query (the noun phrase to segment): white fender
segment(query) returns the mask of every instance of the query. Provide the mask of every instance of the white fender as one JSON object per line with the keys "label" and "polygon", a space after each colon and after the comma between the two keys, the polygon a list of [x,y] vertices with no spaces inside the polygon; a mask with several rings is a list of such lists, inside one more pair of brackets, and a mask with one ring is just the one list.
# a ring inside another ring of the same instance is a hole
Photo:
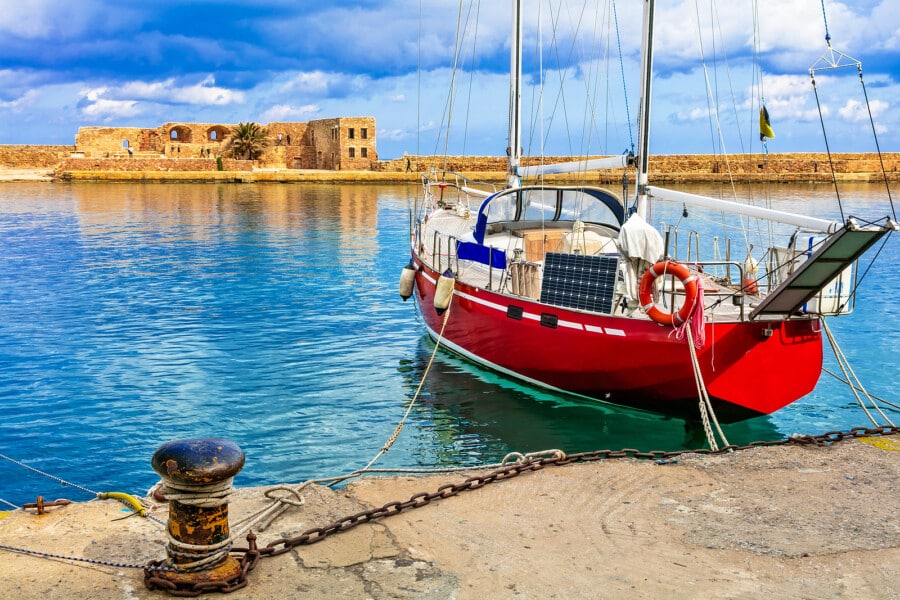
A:
{"label": "white fender", "polygon": [[443,313],[449,306],[452,299],[455,281],[453,274],[448,268],[440,277],[437,282],[434,300],[434,305],[436,310],[439,315]]}
{"label": "white fender", "polygon": [[412,295],[415,281],[416,270],[411,262],[404,267],[401,273],[399,288],[399,292],[404,302]]}

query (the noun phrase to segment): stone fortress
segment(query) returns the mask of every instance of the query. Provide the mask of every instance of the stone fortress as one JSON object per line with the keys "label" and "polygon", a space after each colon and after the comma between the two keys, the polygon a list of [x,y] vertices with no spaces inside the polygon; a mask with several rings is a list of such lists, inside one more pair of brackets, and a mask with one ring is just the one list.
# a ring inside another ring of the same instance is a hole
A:
{"label": "stone fortress", "polygon": [[[377,160],[375,118],[371,117],[342,117],[307,122],[275,122],[264,126],[268,133],[269,144],[257,161],[249,161],[227,158],[223,152],[227,146],[233,125],[205,123],[167,123],[155,128],[83,127],[78,130],[74,149],[61,165],[62,170],[139,170],[146,171],[169,170],[216,170],[219,156],[227,163],[226,170],[275,169],[297,169],[343,171],[369,171]],[[130,159],[135,161],[123,163],[120,159]]]}

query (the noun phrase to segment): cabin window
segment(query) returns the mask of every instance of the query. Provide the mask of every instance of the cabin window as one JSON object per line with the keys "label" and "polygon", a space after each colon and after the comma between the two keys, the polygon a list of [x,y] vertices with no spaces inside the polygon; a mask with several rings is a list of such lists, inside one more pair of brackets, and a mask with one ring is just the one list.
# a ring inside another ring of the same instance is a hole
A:
{"label": "cabin window", "polygon": [[355,148],[351,148],[353,147],[349,148],[349,158],[355,158]]}
{"label": "cabin window", "polygon": [[493,199],[489,202],[486,208],[487,212],[487,223],[508,221],[512,221],[516,219],[518,207],[518,193],[509,193]]}
{"label": "cabin window", "polygon": [[349,128],[348,131],[348,138],[351,139],[355,139],[355,129],[353,128]]}
{"label": "cabin window", "polygon": [[557,208],[557,195],[556,190],[535,189],[523,191],[523,200],[522,219],[530,221],[551,221],[556,218]]}
{"label": "cabin window", "polygon": [[[610,225],[618,228],[621,224],[620,219],[604,201],[593,195],[579,190],[564,190],[562,196],[562,204],[559,219],[564,220],[580,220],[586,222]],[[612,194],[604,193],[605,198],[616,206],[620,206],[619,201]]]}
{"label": "cabin window", "polygon": [[360,134],[362,139],[367,139],[367,128],[361,128]]}
{"label": "cabin window", "polygon": [[361,147],[361,157],[363,158],[367,158],[367,148],[363,147],[362,149]]}

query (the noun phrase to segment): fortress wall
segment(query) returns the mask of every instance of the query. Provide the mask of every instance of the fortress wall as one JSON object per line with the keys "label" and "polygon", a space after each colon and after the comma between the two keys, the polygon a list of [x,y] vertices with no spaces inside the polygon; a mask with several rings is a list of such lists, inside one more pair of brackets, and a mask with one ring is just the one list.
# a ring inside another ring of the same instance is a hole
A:
{"label": "fortress wall", "polygon": [[131,146],[136,150],[140,150],[140,142],[143,137],[144,128],[106,127],[83,127],[78,130],[75,140],[76,149],[86,157],[109,157],[119,154],[127,156],[127,146]]}
{"label": "fortress wall", "polygon": [[[832,154],[830,162],[827,153],[787,153],[783,154],[717,155],[663,155],[650,157],[650,169],[655,181],[684,182],[721,181],[730,173],[740,180],[771,180],[787,182],[816,181],[831,181],[831,163],[837,175],[844,179],[864,181],[883,181],[882,163],[890,181],[900,180],[900,153],[883,153],[880,160],[877,154],[862,154],[842,153]],[[435,169],[469,174],[486,172],[501,173],[506,171],[506,157],[471,157],[407,156],[378,162],[374,170],[386,172],[405,172],[409,161],[410,169],[416,173]],[[602,183],[621,181],[622,169],[603,172],[597,175]],[[549,164],[572,160],[568,157],[545,157],[542,162]],[[538,158],[523,157],[522,164],[528,166],[540,163]],[[626,173],[633,181],[633,169],[629,168]]]}
{"label": "fortress wall", "polygon": [[68,157],[74,150],[74,146],[52,145],[0,145],[0,168],[7,169],[50,169],[55,167],[64,157]]}
{"label": "fortress wall", "polygon": [[[179,159],[159,158],[152,159],[120,158],[84,158],[67,158],[62,160],[56,168],[57,174],[73,171],[144,172],[205,172],[218,170],[216,158],[183,158]],[[223,171],[251,171],[254,165],[252,161],[223,158]]]}

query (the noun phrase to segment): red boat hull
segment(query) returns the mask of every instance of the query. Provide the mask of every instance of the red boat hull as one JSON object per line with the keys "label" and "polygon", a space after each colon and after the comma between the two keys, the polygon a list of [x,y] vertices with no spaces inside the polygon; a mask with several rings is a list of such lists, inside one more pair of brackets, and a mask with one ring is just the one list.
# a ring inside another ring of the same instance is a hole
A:
{"label": "red boat hull", "polygon": [[[490,292],[456,282],[446,324],[433,305],[438,274],[414,258],[417,269],[415,295],[431,336],[436,339],[444,326],[441,343],[456,352],[486,366],[538,385],[618,404],[690,418],[699,416],[698,395],[687,339],[676,339],[673,329],[648,320],[590,314]],[[822,341],[818,320],[706,323],[706,345],[697,351],[703,379],[720,421],[736,421],[776,411],[813,390],[821,373]]]}

